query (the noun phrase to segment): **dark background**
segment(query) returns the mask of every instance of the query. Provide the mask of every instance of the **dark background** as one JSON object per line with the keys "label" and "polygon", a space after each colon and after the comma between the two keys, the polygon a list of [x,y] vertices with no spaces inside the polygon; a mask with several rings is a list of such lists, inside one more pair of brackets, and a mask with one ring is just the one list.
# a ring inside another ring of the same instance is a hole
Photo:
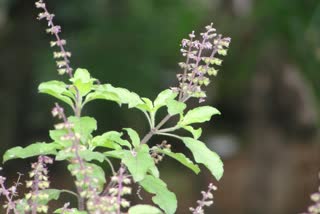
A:
{"label": "dark background", "polygon": [[[231,47],[218,76],[207,90],[207,104],[217,107],[223,114],[204,126],[204,141],[221,155],[225,164],[225,174],[220,182],[215,182],[219,189],[215,194],[215,206],[206,213],[282,214],[303,212],[309,203],[309,194],[318,188],[317,173],[320,169],[319,126],[320,77],[319,73],[320,55],[320,4],[318,0],[151,0],[58,0],[48,1],[49,9],[56,14],[55,22],[63,26],[62,36],[68,41],[68,48],[73,53],[71,66],[86,68],[100,81],[127,88],[143,96],[154,98],[158,92],[177,83],[175,76],[179,70],[177,63],[181,60],[179,42],[193,30],[199,31],[212,22],[219,32],[232,38]],[[33,142],[48,140],[48,131],[54,124],[50,112],[55,100],[50,97],[37,94],[37,87],[41,82],[58,78],[52,52],[49,46],[50,37],[44,33],[46,23],[35,20],[38,12],[34,7],[34,0],[0,0],[0,89],[1,109],[0,132],[1,141],[0,154],[12,146],[25,146]],[[162,177],[167,182],[170,189],[177,193],[179,204],[178,213],[188,213],[188,207],[195,205],[200,193],[212,179],[204,170],[198,177],[171,160],[165,160],[161,165]],[[144,135],[148,130],[143,116],[138,111],[119,108],[115,103],[99,101],[90,105],[84,113],[98,119],[99,133],[109,130],[119,130],[123,127],[132,127]],[[27,173],[30,160],[6,162],[4,172],[12,183],[17,172]],[[55,181],[52,186],[68,187],[68,172],[63,169],[64,165],[60,163],[51,169]],[[178,151],[184,148],[177,143],[169,140]],[[156,139],[151,143],[158,143],[161,139]]]}

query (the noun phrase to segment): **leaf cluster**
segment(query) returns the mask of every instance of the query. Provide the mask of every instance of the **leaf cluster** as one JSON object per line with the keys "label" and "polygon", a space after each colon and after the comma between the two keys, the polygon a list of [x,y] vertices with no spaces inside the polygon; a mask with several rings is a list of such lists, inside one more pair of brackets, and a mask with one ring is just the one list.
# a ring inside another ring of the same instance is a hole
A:
{"label": "leaf cluster", "polygon": [[[186,104],[177,99],[178,93],[170,89],[162,91],[153,101],[128,90],[124,88],[115,87],[109,84],[99,84],[86,69],[77,69],[69,83],[55,80],[41,83],[38,92],[50,95],[69,105],[73,110],[82,109],[86,105],[95,100],[105,100],[115,102],[121,106],[125,104],[131,109],[139,109],[146,117],[153,135],[165,135],[177,138],[190,150],[193,155],[194,161],[180,153],[176,153],[167,148],[151,147],[146,143],[142,141],[140,136],[134,129],[124,127],[122,131],[108,131],[100,135],[94,135],[94,131],[97,130],[97,123],[94,118],[85,116],[71,116],[66,119],[71,125],[72,132],[78,134],[81,148],[78,155],[84,160],[86,165],[90,165],[93,169],[91,176],[98,180],[97,188],[101,194],[106,184],[105,171],[97,164],[113,158],[119,159],[125,166],[135,182],[142,186],[144,190],[154,195],[152,199],[166,214],[176,213],[177,203],[175,194],[168,189],[166,184],[160,178],[160,172],[151,154],[153,152],[165,155],[174,159],[197,174],[201,171],[198,164],[203,164],[219,180],[223,173],[223,165],[218,155],[207,148],[205,144],[198,140],[202,132],[201,128],[195,129],[192,125],[209,121],[213,115],[220,114],[218,110],[209,106],[202,106],[186,111]],[[41,155],[55,155],[55,161],[66,161],[70,162],[68,169],[72,172],[75,165],[71,163],[76,154],[71,149],[73,140],[67,138],[68,130],[63,124],[58,124],[49,133],[52,142],[37,142],[24,148],[16,147],[8,150],[3,157],[3,162],[19,158],[23,159]],[[166,108],[169,116],[177,116],[179,119],[175,126],[161,129],[156,129],[156,115],[160,108]],[[132,207],[129,213],[139,213],[139,209],[150,209],[149,213],[161,213],[158,209],[144,205]],[[46,202],[58,198],[59,190],[45,190],[51,195]],[[184,129],[191,133],[191,137],[179,136],[173,133],[180,129]],[[77,181],[83,179],[80,175],[76,176]],[[123,137],[125,132],[129,138]]]}

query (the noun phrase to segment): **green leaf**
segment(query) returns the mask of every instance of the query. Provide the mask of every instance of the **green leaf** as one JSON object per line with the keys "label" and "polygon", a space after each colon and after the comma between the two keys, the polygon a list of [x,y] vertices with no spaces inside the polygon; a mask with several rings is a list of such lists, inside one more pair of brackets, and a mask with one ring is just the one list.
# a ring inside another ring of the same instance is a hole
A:
{"label": "green leaf", "polygon": [[157,149],[157,151],[166,155],[178,161],[182,164],[190,169],[195,173],[198,174],[200,172],[200,168],[195,164],[188,158],[183,154],[181,153],[176,153],[169,151],[171,150],[165,149]]}
{"label": "green leaf", "polygon": [[149,151],[149,147],[145,144],[140,146],[141,147],[136,150],[138,151],[130,150],[132,151],[126,150],[116,150],[105,152],[104,153],[107,157],[118,158],[116,159],[121,159],[124,164],[125,164],[132,176],[135,182],[141,181],[148,173],[148,172],[155,176],[155,177],[159,177],[159,172],[155,164],[153,159],[150,155]]}
{"label": "green leaf", "polygon": [[104,135],[94,137],[91,142],[90,141],[91,146],[98,147],[104,147],[112,149],[121,149],[120,145],[121,146],[125,146],[131,149],[132,147],[130,143],[126,140],[121,139],[122,133],[114,131],[110,131],[103,134]]}
{"label": "green leaf", "polygon": [[160,173],[158,168],[155,164],[154,166],[150,168],[148,172],[153,176],[159,178],[160,177]]}
{"label": "green leaf", "polygon": [[60,208],[54,211],[54,213],[58,214],[63,214],[61,213],[66,214],[89,214],[85,211],[79,211],[78,209],[74,208],[68,209],[66,212],[64,208]]}
{"label": "green leaf", "polygon": [[151,100],[147,98],[143,98],[145,97],[141,98],[142,99],[144,103],[142,104],[137,105],[136,108],[138,108],[140,110],[145,111],[152,112],[153,108],[153,104]]}
{"label": "green leaf", "polygon": [[89,143],[90,146],[94,148],[97,147],[103,147],[107,148],[114,149],[118,150],[121,149],[121,145],[120,147],[114,140],[113,141],[111,136],[114,132],[115,133],[117,137],[117,134],[121,134],[120,133],[113,131],[105,133],[103,135],[94,137]]}
{"label": "green leaf", "polygon": [[145,144],[144,144],[137,148],[137,151],[131,150],[133,151],[125,150],[116,150],[105,152],[104,153],[107,157],[118,158],[116,159],[121,159],[126,166],[136,182],[140,181],[141,180],[149,173],[156,177],[159,177],[159,171],[155,164],[153,159],[150,155],[149,151],[149,147]]}
{"label": "green leaf", "polygon": [[30,213],[26,211],[28,207],[29,208],[30,206],[28,204],[26,199],[19,199],[15,201],[17,205],[16,204],[16,209],[17,213],[22,214],[23,214]]}
{"label": "green leaf", "polygon": [[111,150],[113,151],[109,151],[102,153],[108,157],[114,158],[121,159],[126,155],[129,155],[127,154],[131,151],[125,150]]}
{"label": "green leaf", "polygon": [[135,182],[137,182],[143,180],[150,169],[155,167],[155,165],[154,161],[149,152],[149,148],[146,144],[142,144],[137,150],[138,151],[125,151],[122,160],[123,162],[127,167],[129,171],[132,175]]}
{"label": "green leaf", "polygon": [[176,100],[169,100],[167,103],[168,113],[171,115],[182,114],[186,107],[186,104],[182,102],[180,102]]}
{"label": "green leaf", "polygon": [[62,137],[68,134],[68,131],[65,129],[60,129],[58,130],[50,130],[49,133],[50,138],[58,144],[63,148],[64,148],[68,147],[72,145],[72,141],[70,140],[61,140],[61,136]]}
{"label": "green leaf", "polygon": [[135,93],[128,90],[124,88],[116,87],[114,87],[110,84],[99,85],[100,89],[99,90],[107,92],[116,94],[120,99],[120,104],[128,104],[129,108],[131,108],[135,107],[140,104],[142,104],[144,103],[139,96]]}
{"label": "green leaf", "polygon": [[84,96],[90,92],[93,88],[93,84],[96,79],[90,77],[90,73],[86,69],[78,68],[75,72],[73,78],[70,79],[70,80],[77,89],[82,97],[83,96]]}
{"label": "green leaf", "polygon": [[157,97],[154,102],[154,105],[155,111],[161,107],[166,105],[167,101],[168,100],[172,100],[179,94],[175,92],[174,93],[171,89],[167,89],[161,92],[160,93]]}
{"label": "green leaf", "polygon": [[125,129],[128,133],[128,135],[129,135],[133,146],[136,148],[140,145],[140,138],[137,132],[134,130],[130,128],[124,128],[124,131]]}
{"label": "green leaf", "polygon": [[58,144],[54,143],[46,143],[42,142],[44,143],[35,143],[28,146],[24,148],[20,147],[15,147],[8,150],[7,150],[3,156],[3,163],[9,160],[16,159],[20,158],[23,159],[36,156],[43,155],[54,155],[58,152],[56,151],[61,148]]}
{"label": "green leaf", "polygon": [[174,214],[177,208],[177,200],[175,194],[167,189],[167,185],[160,179],[152,176],[151,175],[147,175],[140,183],[140,184],[144,189],[146,191],[152,194],[156,195],[152,197],[152,201],[165,211],[166,214]]}
{"label": "green leaf", "polygon": [[128,211],[128,214],[163,214],[163,212],[157,208],[149,205],[145,205],[139,204],[141,205],[136,205],[131,207]]}
{"label": "green leaf", "polygon": [[108,100],[113,101],[119,104],[119,105],[121,104],[121,100],[117,94],[115,93],[110,92],[101,90],[100,92],[99,88],[92,92],[87,95],[83,104],[84,105],[89,102],[93,100],[100,99],[104,100]]}
{"label": "green leaf", "polygon": [[67,90],[67,86],[64,82],[53,80],[54,81],[45,82],[40,84],[38,88],[39,92],[42,93],[48,94],[66,103],[70,106],[73,107],[73,103],[71,98],[69,97],[72,97],[71,93]]}
{"label": "green leaf", "polygon": [[80,135],[81,142],[86,143],[92,137],[91,134],[93,131],[97,129],[97,123],[95,119],[91,117],[78,117],[72,116],[68,118],[68,121],[72,123],[74,125],[73,130],[76,132],[74,133],[79,133]]}
{"label": "green leaf", "polygon": [[195,129],[191,126],[183,126],[185,127],[181,127],[188,131],[193,135],[193,138],[197,140],[201,135],[202,134],[202,130],[201,128]]}
{"label": "green leaf", "polygon": [[[90,186],[94,188],[97,188],[99,192],[103,190],[104,185],[106,182],[104,170],[99,166],[95,164],[91,163],[84,163],[86,168],[90,168],[91,170],[90,177],[92,180],[96,180],[98,182],[92,182]],[[80,165],[78,164],[70,164],[68,165],[68,169],[77,179],[77,181],[82,181],[84,180],[83,173],[72,173],[75,172],[79,172],[80,168]]]}
{"label": "green leaf", "polygon": [[60,196],[60,195],[63,191],[64,190],[52,189],[45,189],[43,190],[39,190],[40,194],[44,194],[48,196],[48,198],[41,198],[41,200],[37,202],[40,204],[46,205],[44,204],[46,204],[52,200],[58,200]]}
{"label": "green leaf", "polygon": [[90,74],[87,69],[79,68],[77,68],[74,74],[74,78],[73,76],[72,81],[76,81],[78,80],[84,83],[89,82],[92,80],[90,76]]}
{"label": "green leaf", "polygon": [[61,137],[69,133],[68,132],[66,129],[60,129],[58,130],[50,130],[49,133],[50,138],[54,141],[61,141]]}
{"label": "green leaf", "polygon": [[203,142],[187,137],[183,137],[181,138],[183,142],[191,151],[194,157],[196,162],[204,164],[210,171],[213,176],[218,180],[220,180],[222,176],[224,171],[223,166],[223,164],[219,156],[214,152],[207,148],[207,147]]}
{"label": "green leaf", "polygon": [[[82,150],[84,151],[79,151],[79,156],[85,160],[88,161],[96,160],[103,163],[105,156],[99,152],[96,152],[88,150]],[[56,156],[55,160],[60,161],[76,157],[75,153],[70,151],[62,150],[61,151],[60,150]]]}
{"label": "green leaf", "polygon": [[178,124],[181,126],[185,126],[194,123],[202,123],[206,121],[209,121],[213,115],[220,114],[220,113],[217,109],[210,106],[202,106],[193,109],[187,112],[187,114],[180,120]]}

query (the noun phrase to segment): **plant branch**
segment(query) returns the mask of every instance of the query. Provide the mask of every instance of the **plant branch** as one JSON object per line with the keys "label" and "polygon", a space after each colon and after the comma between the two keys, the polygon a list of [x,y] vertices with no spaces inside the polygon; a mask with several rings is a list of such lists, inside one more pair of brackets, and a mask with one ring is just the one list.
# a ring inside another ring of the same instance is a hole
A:
{"label": "plant branch", "polygon": [[151,119],[147,112],[143,111],[143,112],[147,119],[149,124],[150,129],[152,129],[154,126],[154,124]]}
{"label": "plant branch", "polygon": [[169,133],[159,133],[159,132],[155,134],[160,135],[167,136],[175,138],[180,139],[181,137],[177,135]]}
{"label": "plant branch", "polygon": [[175,126],[173,127],[161,129],[158,130],[157,133],[161,133],[172,132],[180,128],[179,126]]}

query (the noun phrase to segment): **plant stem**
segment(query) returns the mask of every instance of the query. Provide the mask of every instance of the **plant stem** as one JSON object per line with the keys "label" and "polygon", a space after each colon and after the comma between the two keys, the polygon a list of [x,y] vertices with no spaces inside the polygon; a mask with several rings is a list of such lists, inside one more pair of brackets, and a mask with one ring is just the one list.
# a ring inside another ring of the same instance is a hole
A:
{"label": "plant stem", "polygon": [[[169,114],[167,114],[159,123],[155,128],[150,130],[146,136],[145,134],[145,137],[141,140],[140,144],[145,144],[151,139],[154,134],[158,133],[159,129],[173,116]],[[184,96],[183,96],[180,98],[179,99],[180,102],[184,102],[188,101],[191,97],[188,95]],[[182,93],[181,91],[180,94]]]}
{"label": "plant stem", "polygon": [[168,133],[155,133],[158,135],[162,135],[171,137],[180,139],[182,138],[177,135]]}
{"label": "plant stem", "polygon": [[151,130],[154,126],[154,124],[153,124],[151,119],[150,118],[150,117],[147,112],[143,111],[143,112],[147,119]]}
{"label": "plant stem", "polygon": [[61,192],[64,192],[72,195],[76,197],[78,197],[77,193],[74,192],[66,189],[62,189]]}
{"label": "plant stem", "polygon": [[74,111],[75,111],[75,116],[77,117],[81,117],[82,105],[82,97],[80,95],[79,91],[75,86],[76,94],[76,99]]}
{"label": "plant stem", "polygon": [[169,120],[172,116],[168,114],[167,116],[163,118],[155,128],[150,130],[148,134],[146,135],[145,136],[142,140],[140,144],[146,144],[151,138],[159,129],[160,128]]}
{"label": "plant stem", "polygon": [[157,133],[162,133],[171,132],[176,130],[182,127],[177,126],[173,126],[175,127],[166,128],[158,130]]}

